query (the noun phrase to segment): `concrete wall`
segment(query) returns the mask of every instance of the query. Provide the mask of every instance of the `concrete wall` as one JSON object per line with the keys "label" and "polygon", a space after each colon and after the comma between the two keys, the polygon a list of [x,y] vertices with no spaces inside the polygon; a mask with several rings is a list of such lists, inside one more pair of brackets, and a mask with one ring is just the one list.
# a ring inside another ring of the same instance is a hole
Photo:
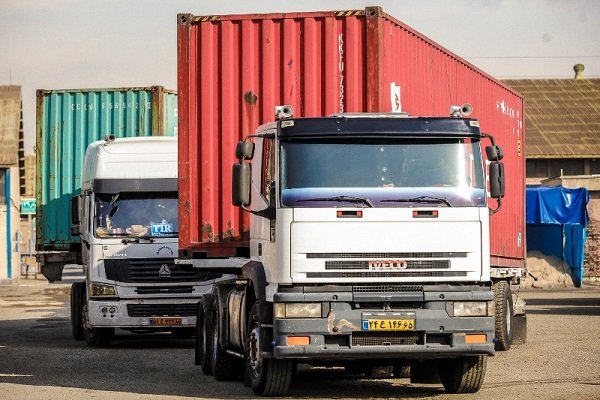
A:
{"label": "concrete wall", "polygon": [[[18,166],[9,167],[10,171],[10,197],[9,206],[7,207],[6,203],[0,204],[0,282],[13,282],[18,281],[20,274],[20,260],[19,254],[16,250],[16,243],[15,239],[20,228],[20,192],[19,171]],[[9,235],[11,239],[11,247],[10,251],[12,264],[10,277],[8,271],[8,257],[7,246],[8,242],[7,229],[7,216],[10,211],[11,231]]]}

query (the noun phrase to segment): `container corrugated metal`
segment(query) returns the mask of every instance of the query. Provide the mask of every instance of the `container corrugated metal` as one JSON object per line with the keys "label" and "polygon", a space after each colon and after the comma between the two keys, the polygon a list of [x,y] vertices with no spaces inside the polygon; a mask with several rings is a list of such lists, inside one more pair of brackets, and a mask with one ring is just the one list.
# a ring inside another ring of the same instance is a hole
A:
{"label": "container corrugated metal", "polygon": [[160,86],[143,88],[86,89],[64,90],[37,90],[36,184],[37,219],[36,244],[37,250],[68,250],[79,242],[79,238],[70,234],[70,199],[80,193],[83,161],[87,146],[92,142],[103,138],[110,134],[116,137],[159,136],[173,136],[177,134],[177,94]]}
{"label": "container corrugated metal", "polygon": [[9,166],[16,165],[19,161],[18,157],[19,143],[19,133],[22,128],[21,121],[21,86],[0,86],[0,165],[5,166]]}
{"label": "container corrugated metal", "polygon": [[179,125],[180,256],[191,257],[198,251],[211,255],[229,255],[228,249],[248,230],[248,217],[238,208],[231,205],[231,167],[235,160],[235,144],[261,124],[274,120],[273,109],[275,105],[288,104],[294,106],[295,116],[324,116],[340,112],[385,112],[401,110],[418,116],[448,116],[450,105],[472,104],[474,110],[471,117],[479,119],[483,131],[492,134],[503,148],[507,182],[507,193],[501,210],[491,217],[492,265],[523,266],[525,250],[524,223],[524,153],[523,100],[522,96],[459,57],[385,13],[378,6],[359,11],[322,12],[255,15],[197,16],[182,14],[178,15],[178,57]]}

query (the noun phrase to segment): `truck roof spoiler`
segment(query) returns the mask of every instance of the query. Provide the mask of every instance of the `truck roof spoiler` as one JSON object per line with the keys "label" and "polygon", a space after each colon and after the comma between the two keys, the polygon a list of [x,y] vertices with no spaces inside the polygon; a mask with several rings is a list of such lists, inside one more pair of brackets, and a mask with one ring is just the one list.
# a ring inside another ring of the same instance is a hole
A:
{"label": "truck roof spoiler", "polygon": [[331,114],[330,117],[335,117],[358,118],[407,118],[412,117],[408,113],[404,112],[399,112],[401,113],[395,112],[347,112],[345,113],[339,113]]}

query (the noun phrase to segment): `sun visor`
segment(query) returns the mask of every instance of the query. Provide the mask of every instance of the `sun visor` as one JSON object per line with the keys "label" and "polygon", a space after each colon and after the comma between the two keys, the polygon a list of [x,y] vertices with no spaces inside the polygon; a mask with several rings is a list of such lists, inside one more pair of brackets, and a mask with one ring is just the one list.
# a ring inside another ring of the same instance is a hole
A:
{"label": "sun visor", "polygon": [[97,193],[108,193],[131,192],[174,192],[178,190],[178,183],[176,178],[162,178],[160,179],[95,179],[93,183],[93,190]]}

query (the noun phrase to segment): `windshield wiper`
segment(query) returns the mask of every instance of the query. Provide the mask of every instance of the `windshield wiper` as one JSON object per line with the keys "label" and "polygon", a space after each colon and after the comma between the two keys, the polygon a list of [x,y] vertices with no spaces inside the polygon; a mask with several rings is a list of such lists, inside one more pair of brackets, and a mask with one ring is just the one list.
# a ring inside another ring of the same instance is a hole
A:
{"label": "windshield wiper", "polygon": [[337,196],[317,198],[302,199],[297,201],[297,202],[320,201],[346,202],[356,203],[360,203],[368,206],[369,207],[373,207],[372,203],[367,198],[351,196],[341,195],[343,196]]}
{"label": "windshield wiper", "polygon": [[391,199],[381,200],[381,202],[391,202],[412,203],[438,203],[443,204],[451,208],[450,202],[446,198],[430,196],[420,196],[416,197],[407,199]]}
{"label": "windshield wiper", "polygon": [[141,236],[143,237],[133,237],[123,238],[121,242],[124,244],[133,243],[139,243],[141,239],[149,241],[150,243],[154,243],[155,239],[151,238],[153,237],[145,236]]}

